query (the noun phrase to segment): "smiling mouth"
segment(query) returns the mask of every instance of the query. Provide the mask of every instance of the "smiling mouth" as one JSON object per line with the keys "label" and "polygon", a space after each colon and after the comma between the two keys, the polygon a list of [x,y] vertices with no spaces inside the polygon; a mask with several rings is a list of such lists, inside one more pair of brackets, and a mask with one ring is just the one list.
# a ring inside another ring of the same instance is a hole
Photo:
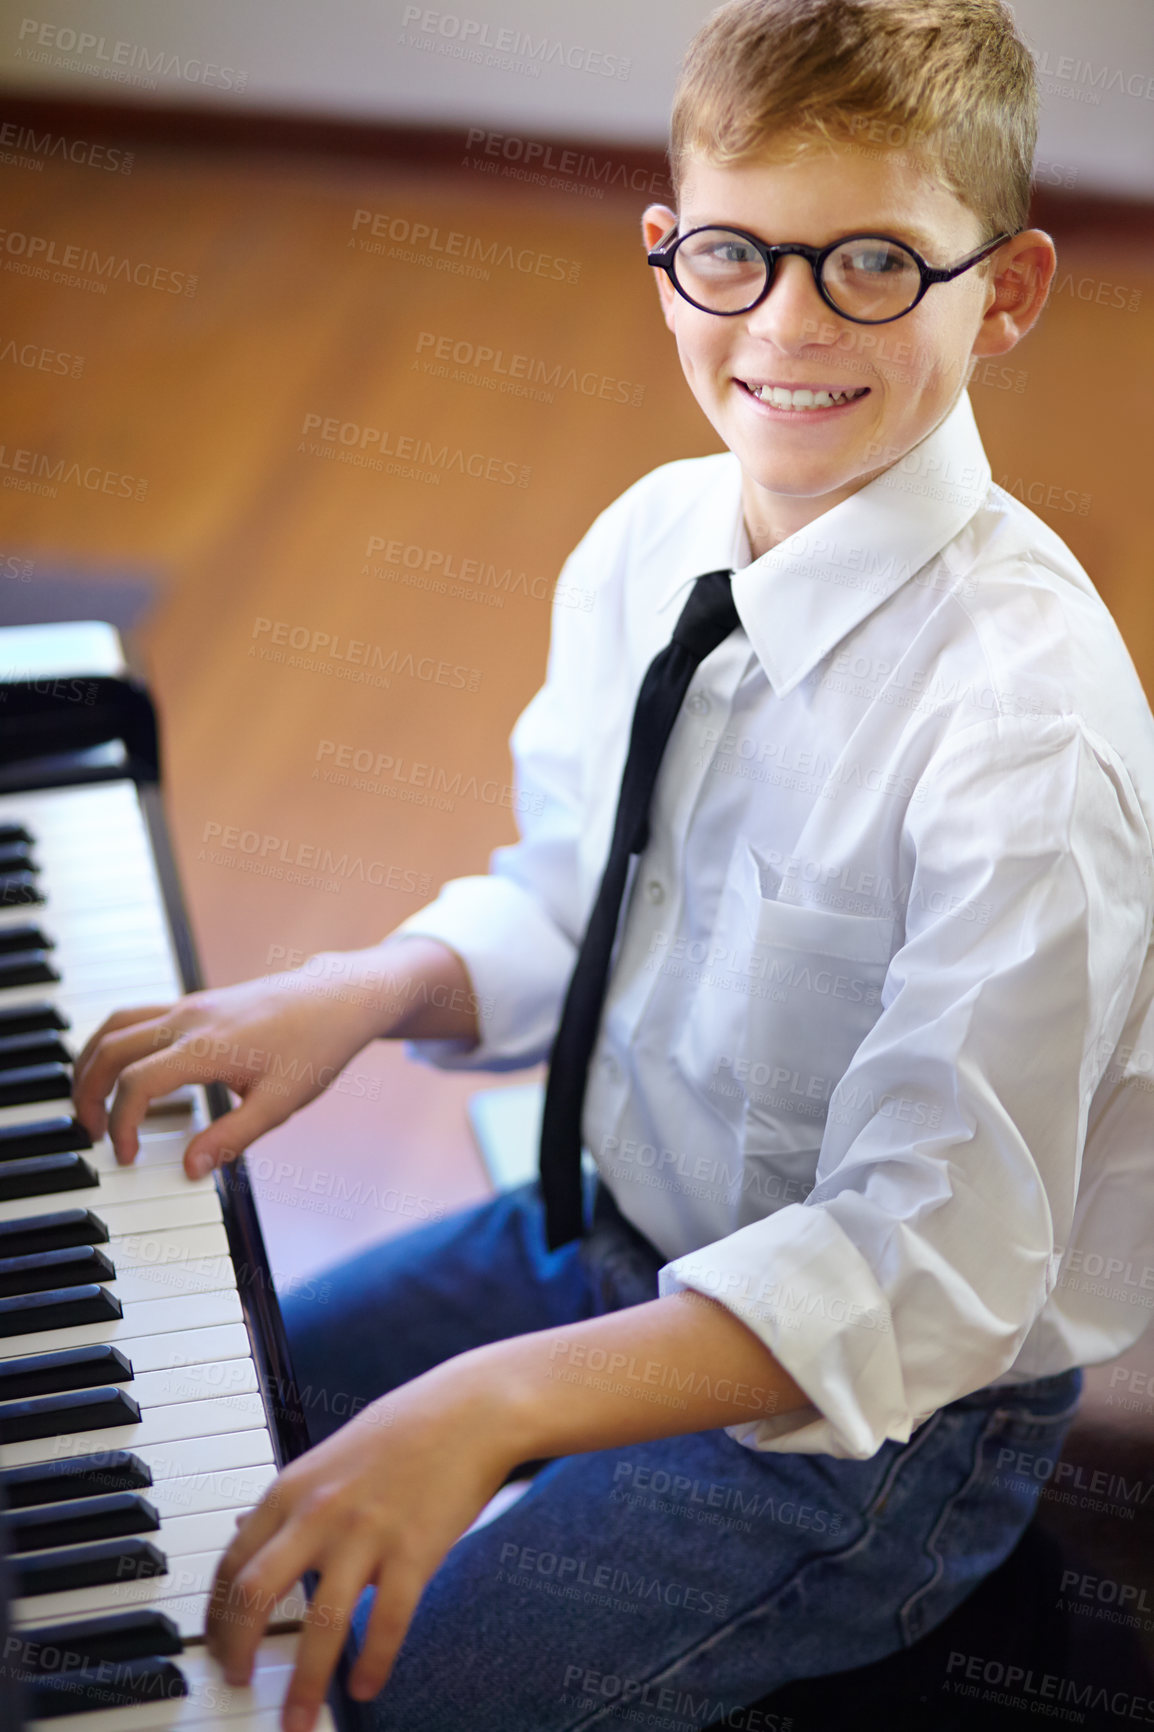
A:
{"label": "smiling mouth", "polygon": [[750,395],[774,408],[804,412],[841,406],[856,401],[869,393],[868,387],[842,391],[806,387],[790,389],[783,386],[751,383],[738,379],[737,383]]}

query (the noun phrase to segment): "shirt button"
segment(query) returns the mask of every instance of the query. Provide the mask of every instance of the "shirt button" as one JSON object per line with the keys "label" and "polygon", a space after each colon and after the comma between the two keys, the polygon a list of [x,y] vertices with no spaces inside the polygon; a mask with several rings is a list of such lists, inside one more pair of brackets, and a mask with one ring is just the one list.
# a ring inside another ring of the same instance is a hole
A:
{"label": "shirt button", "polygon": [[600,1060],[600,1068],[608,1080],[617,1081],[619,1073],[619,1068],[615,1059],[611,1054],[606,1054]]}
{"label": "shirt button", "polygon": [[701,693],[695,693],[688,699],[686,707],[688,711],[696,715],[703,715],[709,712],[710,705],[708,697]]}
{"label": "shirt button", "polygon": [[651,903],[658,905],[664,901],[665,893],[662,884],[656,880],[650,880],[646,885],[646,895]]}

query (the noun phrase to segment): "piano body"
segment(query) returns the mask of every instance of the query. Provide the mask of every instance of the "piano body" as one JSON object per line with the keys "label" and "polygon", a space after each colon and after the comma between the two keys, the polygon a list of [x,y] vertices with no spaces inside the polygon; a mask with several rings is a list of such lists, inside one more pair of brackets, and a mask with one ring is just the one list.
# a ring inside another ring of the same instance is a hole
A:
{"label": "piano body", "polygon": [[[305,1603],[299,1588],[279,1606],[249,1689],[229,1689],[203,1646],[207,1598],[220,1552],[282,1463],[306,1447],[304,1421],[285,1396],[294,1389],[266,1254],[242,1161],[197,1184],[185,1178],[180,1160],[189,1137],[229,1104],[222,1088],[191,1088],[153,1105],[134,1166],[119,1168],[106,1139],[95,1146],[70,1115],[70,1060],[109,1012],[134,1003],[169,1002],[199,983],[161,812],[155,722],[145,689],[127,675],[116,632],[101,623],[0,629],[0,1508],[0,1593],[9,1593],[0,1618],[0,1727],[61,1732],[142,1732],[221,1726],[229,1732],[275,1732]],[[346,1723],[339,1695],[317,1724],[326,1732]]]}

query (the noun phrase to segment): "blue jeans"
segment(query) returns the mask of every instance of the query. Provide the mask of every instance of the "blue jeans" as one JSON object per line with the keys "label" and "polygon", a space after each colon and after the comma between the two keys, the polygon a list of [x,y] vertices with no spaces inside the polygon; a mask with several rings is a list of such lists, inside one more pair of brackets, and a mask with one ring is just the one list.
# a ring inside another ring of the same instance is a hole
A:
{"label": "blue jeans", "polygon": [[[945,1618],[1012,1551],[1034,1512],[1047,1463],[1056,1461],[1081,1393],[1081,1370],[1012,1388],[979,1390],[933,1413],[904,1444],[889,1440],[868,1460],[750,1451],[720,1429],[562,1458],[542,1467],[519,1502],[453,1546],[425,1590],[389,1681],[362,1714],[368,1732],[542,1732],[658,1726],[689,1732],[734,1713],[734,1726],[774,1727],[768,1710],[751,1722],[738,1711],[791,1681],[863,1666],[909,1645]],[[589,1235],[552,1253],[546,1251],[537,1182],[384,1242],[327,1272],[310,1297],[284,1303],[295,1370],[315,1443],[340,1425],[351,1409],[471,1346],[582,1319],[652,1299],[663,1258],[617,1211],[607,1191],[598,1186]],[[372,1601],[366,1591],[354,1621],[359,1635]]]}

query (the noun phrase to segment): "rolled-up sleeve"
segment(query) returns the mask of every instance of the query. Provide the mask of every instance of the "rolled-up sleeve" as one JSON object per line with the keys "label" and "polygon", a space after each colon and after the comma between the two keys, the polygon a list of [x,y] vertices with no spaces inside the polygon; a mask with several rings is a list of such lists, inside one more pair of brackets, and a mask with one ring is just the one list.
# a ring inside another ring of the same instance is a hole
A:
{"label": "rolled-up sleeve", "polygon": [[748,1447],[866,1459],[888,1438],[903,1441],[936,1409],[1006,1373],[1054,1284],[1074,1211],[1091,1098],[1125,1022],[1146,954],[1151,922],[1151,843],[1131,782],[1111,748],[1071,717],[1002,717],[968,728],[938,752],[908,809],[905,932],[886,974],[880,1012],[831,1095],[814,1186],[808,1197],[664,1266],[660,1293],[694,1289],[726,1304],[762,1341],[809,1397],[811,1407],[734,1426],[729,1433]]}
{"label": "rolled-up sleeve", "polygon": [[579,875],[579,845],[584,819],[585,780],[581,747],[589,732],[583,721],[589,704],[596,701],[598,662],[592,622],[609,563],[614,511],[601,515],[565,564],[554,595],[546,681],[518,718],[510,738],[519,840],[492,852],[489,873],[449,880],[433,902],[404,921],[395,932],[437,938],[452,948],[466,965],[478,1003],[479,1042],[415,1040],[404,1043],[408,1055],[441,1068],[502,1070],[533,1065],[548,1055],[574,962],[585,909]]}

